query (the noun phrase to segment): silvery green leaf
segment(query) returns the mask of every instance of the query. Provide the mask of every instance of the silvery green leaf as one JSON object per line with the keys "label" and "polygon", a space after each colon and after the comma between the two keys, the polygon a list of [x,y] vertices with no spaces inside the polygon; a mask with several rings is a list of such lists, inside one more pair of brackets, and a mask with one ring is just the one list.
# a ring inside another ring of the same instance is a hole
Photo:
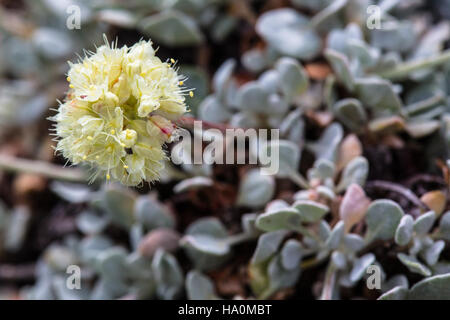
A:
{"label": "silvery green leaf", "polygon": [[335,161],[334,160],[336,156],[336,151],[340,142],[341,142],[343,135],[343,130],[341,125],[337,123],[332,123],[334,124],[329,125],[322,135],[318,141],[312,143],[308,143],[307,146],[315,155],[317,159],[323,158],[331,161]]}
{"label": "silvery green leaf", "polygon": [[129,233],[129,239],[130,245],[133,251],[137,250],[139,246],[139,244],[144,236],[145,233],[144,228],[141,223],[136,223],[130,228]]}
{"label": "silvery green leaf", "polygon": [[351,271],[350,276],[350,281],[355,282],[359,280],[363,277],[366,272],[367,268],[374,263],[375,259],[375,255],[371,253],[369,253],[357,259],[354,263],[353,268]]}
{"label": "silvery green leaf", "polygon": [[345,247],[354,252],[357,252],[363,248],[364,248],[365,244],[364,240],[361,236],[351,233],[353,234],[346,234],[344,237],[344,243]]}
{"label": "silvery green leaf", "polygon": [[371,106],[376,116],[395,114],[398,114],[402,106],[402,103],[398,95],[395,91],[392,84],[388,81],[378,78],[360,78],[355,81],[356,94],[359,100],[365,105]]}
{"label": "silvery green leaf", "polygon": [[256,223],[256,227],[264,231],[273,231],[285,229],[290,230],[297,230],[301,227],[302,217],[299,212],[299,211],[293,208],[287,208],[281,209],[264,213],[258,216]]}
{"label": "silvery green leaf", "polygon": [[445,274],[450,273],[450,262],[441,261],[437,263],[432,267],[433,273],[435,275]]}
{"label": "silvery green leaf", "polygon": [[388,21],[383,21],[383,28],[375,29],[371,30],[371,45],[375,47],[389,51],[393,51],[406,52],[415,44],[416,38],[415,34],[413,33],[414,27],[411,22],[405,20],[400,22],[393,20]]}
{"label": "silvery green leaf", "polygon": [[379,300],[406,300],[408,296],[408,289],[402,286],[398,286],[381,295],[378,299]]}
{"label": "silvery green leaf", "polygon": [[409,293],[408,298],[412,300],[450,300],[450,290],[447,289],[450,288],[450,274],[445,274],[443,275],[437,275],[423,280],[417,283],[411,288]]}
{"label": "silvery green leaf", "polygon": [[368,169],[369,164],[366,158],[362,157],[356,157],[344,168],[340,182],[337,188],[338,191],[342,191],[352,184],[355,183],[361,186],[365,184],[368,174],[369,167]]}
{"label": "silvery green leaf", "polygon": [[219,266],[223,263],[230,257],[231,249],[227,240],[228,232],[221,222],[215,218],[204,218],[198,220],[188,227],[186,231],[186,235],[181,239],[180,243],[195,266],[197,268],[201,270],[210,270]]}
{"label": "silvery green leaf", "polygon": [[46,93],[38,94],[21,105],[20,109],[16,111],[17,113],[17,120],[20,124],[25,125],[37,120],[48,108],[49,103],[48,98]]}
{"label": "silvery green leaf", "polygon": [[428,135],[434,132],[438,129],[440,128],[440,122],[436,120],[430,120],[428,121],[420,121],[408,122],[406,125],[406,131],[414,138],[420,138]]}
{"label": "silvery green leaf", "polygon": [[[271,108],[274,115],[269,121],[269,124],[273,127],[279,127],[280,125],[281,119],[288,110],[290,105],[289,104],[288,98],[281,95],[277,93],[273,93],[268,96],[268,103],[270,108]],[[276,116],[278,116],[279,120],[275,120],[275,117]],[[277,122],[273,122],[274,120]]]}
{"label": "silvery green leaf", "polygon": [[154,40],[168,46],[184,46],[197,45],[203,42],[204,38],[195,21],[189,16],[181,12],[174,10],[166,10],[144,18],[144,19],[139,22],[138,27],[140,30],[149,36]]}
{"label": "silvery green leaf", "polygon": [[338,15],[347,4],[348,0],[335,0],[329,5],[314,16],[311,22],[314,27],[319,30],[327,31],[337,27],[340,25],[340,21]]}
{"label": "silvery green leaf", "polygon": [[301,117],[302,113],[302,109],[296,109],[288,114],[283,120],[280,124],[279,128],[280,130],[280,135],[286,138],[291,141],[295,142],[298,141],[302,141],[304,136],[304,127],[305,125],[303,120]]}
{"label": "silvery green leaf", "polygon": [[87,210],[79,214],[76,219],[76,223],[79,230],[85,234],[89,235],[101,233],[105,228],[109,222],[108,217],[99,215],[94,212]]}
{"label": "silvery green leaf", "polygon": [[297,7],[310,10],[314,12],[320,11],[321,10],[328,6],[332,1],[333,0],[291,0],[292,4]]}
{"label": "silvery green leaf", "polygon": [[186,234],[190,235],[199,234],[203,234],[210,235],[215,237],[222,238],[228,236],[228,232],[222,223],[218,219],[213,217],[203,218],[198,219],[187,228]]}
{"label": "silvery green leaf", "polygon": [[175,193],[179,193],[184,192],[189,190],[193,190],[201,188],[211,187],[214,183],[212,179],[208,177],[203,177],[200,176],[196,177],[190,178],[183,180],[174,186],[174,191]]}
{"label": "silvery green leaf", "polygon": [[278,51],[282,54],[302,59],[312,59],[317,55],[320,49],[320,39],[314,30],[310,27],[308,19],[294,10],[289,8],[282,8],[268,11],[260,16],[256,24],[256,31],[262,38]]}
{"label": "silvery green leaf", "polygon": [[434,266],[438,261],[441,253],[445,247],[445,242],[442,240],[438,240],[440,241],[437,241],[422,252],[423,259],[424,259],[426,263],[430,266]]}
{"label": "silvery green leaf", "polygon": [[326,39],[327,43],[327,47],[341,53],[345,55],[349,55],[350,51],[348,47],[348,43],[353,40],[359,41],[363,41],[363,35],[362,31],[360,27],[357,23],[351,22],[353,23],[349,23],[345,29],[334,29],[329,32]]}
{"label": "silvery green leaf", "polygon": [[330,235],[331,231],[331,229],[329,225],[325,220],[321,220],[319,224],[318,234],[321,241],[326,241]]}
{"label": "silvery green leaf", "polygon": [[335,173],[335,167],[334,163],[328,160],[323,158],[318,158],[314,163],[314,164],[313,168],[308,171],[308,178],[311,179],[317,178],[318,179],[325,180],[331,178],[333,178]]}
{"label": "silvery green leaf", "polygon": [[258,116],[254,114],[249,112],[237,112],[232,115],[232,116],[229,122],[229,123],[232,127],[241,128],[257,128],[259,125],[259,121]]}
{"label": "silvery green leaf", "polygon": [[436,219],[436,215],[434,211],[430,211],[428,212],[423,214],[416,219],[414,223],[414,231],[419,235],[424,235],[430,231]]}
{"label": "silvery green leaf", "polygon": [[326,242],[326,245],[328,249],[333,250],[337,249],[340,245],[344,235],[345,230],[343,221],[339,221],[334,227],[331,232]]}
{"label": "silvery green leaf", "polygon": [[283,57],[276,62],[275,68],[278,72],[280,81],[280,86],[282,91],[287,97],[291,98],[297,95],[301,94],[307,90],[309,83],[308,76],[306,72],[302,66],[295,59],[287,57]]}
{"label": "silvery green leaf", "polygon": [[316,222],[320,220],[328,213],[329,209],[326,205],[310,200],[298,200],[291,206],[299,212],[302,220],[311,223]]}
{"label": "silvery green leaf", "polygon": [[56,299],[55,294],[53,291],[52,284],[50,279],[46,279],[44,280],[38,280],[29,293],[28,291],[27,297],[28,299],[41,300],[54,300]]}
{"label": "silvery green leaf", "polygon": [[394,237],[397,227],[400,221],[404,214],[403,210],[398,204],[391,200],[383,200],[375,200],[369,207],[366,214],[366,222],[368,229],[366,236],[366,241],[370,242],[377,239],[388,240]]}
{"label": "silvery green leaf", "polygon": [[15,252],[22,248],[30,225],[32,215],[31,217],[30,209],[26,206],[22,205],[15,207],[9,218],[8,226],[6,230],[4,235],[3,246],[6,250],[11,252]]}
{"label": "silvery green leaf", "polygon": [[383,283],[382,284],[381,289],[383,292],[387,292],[396,287],[400,287],[409,288],[409,283],[408,279],[405,275],[401,274],[397,274],[397,275],[392,276],[389,280]]}
{"label": "silvery green leaf", "polygon": [[228,85],[232,76],[232,74],[236,64],[236,61],[233,59],[229,59],[225,61],[215,73],[212,81],[213,85],[214,92],[216,93],[219,98],[222,102],[225,96],[225,89]]}
{"label": "silvery green leaf", "polygon": [[334,266],[339,270],[343,270],[346,268],[347,264],[347,260],[345,254],[339,251],[334,251],[331,256],[331,260]]}
{"label": "silvery green leaf", "polygon": [[354,87],[354,79],[350,67],[349,61],[347,57],[341,53],[331,49],[325,49],[325,56],[331,65],[333,69],[334,73],[336,77],[349,91],[353,91]]}
{"label": "silvery green leaf", "polygon": [[296,240],[292,239],[289,239],[284,245],[281,251],[281,263],[284,269],[291,270],[299,266],[300,263],[302,258],[302,248],[303,248],[300,242]]}
{"label": "silvery green leaf", "polygon": [[210,32],[212,38],[217,42],[223,42],[226,38],[233,30],[237,26],[238,22],[237,18],[231,15],[220,15],[214,22],[212,26],[212,28]]}
{"label": "silvery green leaf", "polygon": [[274,69],[270,69],[262,73],[259,77],[257,81],[258,83],[266,92],[271,93],[276,93],[279,91],[280,79],[280,75],[278,71]]}
{"label": "silvery green leaf", "polygon": [[113,246],[113,243],[107,238],[103,236],[99,235],[96,235],[84,238],[80,241],[79,248],[79,252],[81,260],[86,264],[93,265],[95,261],[100,253],[105,251]]}
{"label": "silvery green leaf", "polygon": [[90,19],[91,13],[91,7],[82,1],[76,0],[43,0],[42,3],[46,8],[48,10],[56,16],[58,17],[62,17],[66,18],[67,14],[67,8],[72,5],[77,5],[82,13],[81,18],[82,23],[86,22]]}
{"label": "silvery green leaf", "polygon": [[269,264],[267,272],[270,280],[270,290],[272,291],[290,287],[294,285],[297,281],[300,275],[301,270],[299,266],[287,272],[283,267],[280,255],[276,255],[278,256],[273,257]]}
{"label": "silvery green leaf", "polygon": [[202,120],[219,123],[222,123],[227,121],[230,119],[231,115],[230,111],[217,99],[215,95],[207,96],[199,106],[198,111],[199,118]]}
{"label": "silvery green leaf", "polygon": [[183,274],[181,269],[175,257],[161,249],[159,249],[155,254],[152,263],[151,267],[155,277],[156,285],[157,283],[156,290],[157,295],[160,299],[169,300],[176,299],[181,293],[184,283]]}
{"label": "silvery green leaf", "polygon": [[264,51],[260,49],[255,48],[244,52],[241,58],[241,61],[245,68],[254,73],[260,72],[266,68],[268,64],[268,60]]}
{"label": "silvery green leaf", "polygon": [[355,73],[359,75],[364,73],[364,68],[372,67],[376,64],[378,60],[380,55],[380,51],[367,45],[364,41],[359,40],[355,39],[349,39],[347,46],[347,51],[348,51],[352,61],[353,62],[352,67]]}
{"label": "silvery green leaf", "polygon": [[50,187],[52,191],[65,200],[72,203],[80,203],[89,201],[91,199],[92,193],[91,189],[85,185],[73,183],[55,181],[51,183]]}
{"label": "silvery green leaf", "polygon": [[66,281],[66,277],[62,276],[57,276],[52,279],[52,287],[55,293],[56,298],[60,300],[86,300],[88,297],[88,291],[85,286],[81,286],[81,288],[76,290],[70,289],[67,286]]}
{"label": "silvery green leaf", "polygon": [[168,207],[159,202],[155,199],[148,196],[141,196],[137,198],[136,203],[134,208],[136,217],[137,220],[142,224],[149,230],[159,228],[173,228],[175,224],[175,221]]}
{"label": "silvery green leaf", "polygon": [[411,272],[420,274],[424,276],[429,277],[431,274],[431,270],[417,260],[415,257],[409,256],[403,253],[398,253],[397,256],[398,258]]}
{"label": "silvery green leaf", "polygon": [[[290,141],[286,140],[271,140],[261,146],[259,152],[259,158],[263,165],[266,167],[274,166],[273,160],[278,162],[278,166],[274,167],[278,167],[278,171],[276,175],[281,178],[285,178],[291,176],[293,172],[297,172],[297,169],[300,161],[301,153],[300,149],[298,145]],[[277,148],[279,153],[277,159],[276,152]]]}
{"label": "silvery green leaf", "polygon": [[126,266],[126,261],[127,255],[125,249],[118,247],[111,247],[104,251],[99,253],[97,257],[97,262],[98,270],[102,277],[109,281],[116,282],[123,282],[125,278],[127,273]]}
{"label": "silvery green leaf", "polygon": [[253,208],[259,208],[263,206],[272,199],[275,191],[275,182],[273,176],[265,175],[261,175],[260,170],[258,169],[252,169],[242,178],[239,189],[238,195],[237,204],[243,206],[247,206]]}
{"label": "silvery green leaf", "polygon": [[440,53],[442,49],[444,42],[450,38],[450,27],[447,21],[443,21],[435,26],[431,27],[421,39],[418,45],[408,57],[410,59],[429,57]]}
{"label": "silvery green leaf", "polygon": [[222,238],[217,238],[207,235],[198,234],[196,235],[189,235],[185,236],[181,239],[181,243],[183,247],[195,250],[195,251],[206,254],[216,256],[225,256],[230,253],[230,248],[227,242]]}
{"label": "silvery green leaf", "polygon": [[151,259],[142,256],[137,252],[131,252],[127,257],[126,262],[128,270],[129,270],[130,276],[133,280],[137,280],[150,279],[152,278],[152,274],[151,270],[149,266],[151,262]]}
{"label": "silvery green leaf", "polygon": [[398,245],[403,246],[407,245],[410,241],[411,241],[414,228],[413,227],[414,225],[414,221],[411,215],[404,215],[401,220],[397,228],[395,235],[395,241]]}
{"label": "silvery green leaf", "polygon": [[323,186],[321,185],[316,188],[317,193],[322,197],[323,197],[330,200],[334,200],[336,196],[336,195],[332,188],[327,186]]}
{"label": "silvery green leaf", "polygon": [[208,277],[197,271],[193,270],[188,273],[186,277],[186,286],[187,296],[189,300],[214,300],[219,298],[215,295],[214,285]]}
{"label": "silvery green leaf", "polygon": [[269,105],[269,95],[260,84],[255,81],[251,81],[241,86],[237,94],[237,100],[236,102],[240,110],[247,111],[259,113],[268,113],[272,111]]}
{"label": "silvery green leaf", "polygon": [[73,49],[72,38],[67,35],[68,34],[59,30],[45,27],[42,27],[35,30],[32,35],[31,41],[38,51],[45,57],[49,59],[58,59],[66,57],[70,54]]}
{"label": "silvery green leaf", "polygon": [[423,249],[424,243],[423,239],[420,237],[413,237],[413,241],[412,245],[409,250],[409,254],[414,256],[416,255]]}
{"label": "silvery green leaf", "polygon": [[249,214],[244,214],[241,219],[241,223],[242,227],[244,233],[249,234],[255,234],[255,235],[259,233],[259,230],[257,230],[256,225],[257,214],[255,213],[247,213]]}
{"label": "silvery green leaf", "polygon": [[339,120],[352,131],[358,131],[366,124],[367,120],[367,115],[360,101],[356,99],[352,98],[349,98],[338,101],[333,107],[334,113]]}
{"label": "silvery green leaf", "polygon": [[120,187],[116,185],[111,185],[108,187],[106,187],[100,196],[100,206],[106,210],[110,217],[112,222],[122,227],[129,229],[133,224],[135,220],[134,209],[136,197],[130,190]]}
{"label": "silvery green leaf", "polygon": [[280,230],[278,231],[270,232],[262,234],[258,239],[257,246],[251,260],[251,264],[259,264],[265,262],[270,258],[277,252],[280,245],[287,233],[287,230]]}
{"label": "silvery green leaf", "polygon": [[117,26],[123,28],[131,28],[135,27],[137,20],[136,16],[127,10],[119,9],[103,9],[98,12],[96,18],[100,21],[105,22],[111,25]]}
{"label": "silvery green leaf", "polygon": [[323,88],[323,99],[325,104],[327,108],[327,110],[332,110],[332,107],[338,99],[338,95],[336,82],[336,78],[335,76],[331,74],[332,75],[328,75],[325,81]]}
{"label": "silvery green leaf", "polygon": [[95,285],[90,295],[90,300],[110,300],[119,298],[128,293],[128,287],[124,285],[123,281],[119,282],[116,282],[103,279],[100,279]]}
{"label": "silvery green leaf", "polygon": [[[1,42],[2,48],[2,53],[5,63],[5,67],[15,75],[20,76],[26,75],[37,71],[40,65],[37,55],[35,54],[35,50],[31,42],[23,40],[18,37],[11,37]],[[16,61],[20,61],[22,63],[17,64]],[[14,65],[14,68],[10,67]]]}
{"label": "silvery green leaf", "polygon": [[450,241],[450,211],[447,211],[447,212],[443,214],[442,218],[440,219],[439,230],[441,236],[445,239]]}
{"label": "silvery green leaf", "polygon": [[276,211],[282,209],[284,209],[290,207],[290,205],[285,201],[280,199],[276,199],[272,201],[271,201],[267,204],[265,208],[265,212],[269,212]]}
{"label": "silvery green leaf", "polygon": [[61,271],[65,272],[68,266],[78,264],[78,259],[75,252],[69,248],[59,245],[50,245],[45,251],[44,260],[52,270],[61,272]]}

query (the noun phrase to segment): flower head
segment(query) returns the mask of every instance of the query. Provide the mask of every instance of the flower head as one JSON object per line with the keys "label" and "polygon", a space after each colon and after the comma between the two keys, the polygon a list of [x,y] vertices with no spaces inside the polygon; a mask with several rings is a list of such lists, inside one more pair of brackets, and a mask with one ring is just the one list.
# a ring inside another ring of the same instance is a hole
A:
{"label": "flower head", "polygon": [[94,178],[101,174],[108,180],[113,179],[128,185],[137,185],[144,181],[152,181],[158,179],[165,157],[163,145],[172,140],[176,127],[173,122],[187,111],[184,94],[189,91],[182,87],[183,79],[173,67],[173,63],[163,62],[157,57],[150,41],[141,41],[130,48],[126,47],[118,48],[116,43],[110,46],[105,39],[105,44],[76,64],[69,63],[70,67],[67,78],[70,87],[65,100],[59,107],[58,112],[52,119],[56,122],[55,133],[58,138],[57,150],[74,164],[85,162],[90,164],[97,170]]}

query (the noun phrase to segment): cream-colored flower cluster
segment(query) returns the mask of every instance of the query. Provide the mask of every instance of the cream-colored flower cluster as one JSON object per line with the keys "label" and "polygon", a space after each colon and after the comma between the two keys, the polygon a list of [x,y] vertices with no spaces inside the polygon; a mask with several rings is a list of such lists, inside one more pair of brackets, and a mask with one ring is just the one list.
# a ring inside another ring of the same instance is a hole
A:
{"label": "cream-colored flower cluster", "polygon": [[113,179],[130,186],[137,185],[144,181],[152,181],[158,179],[165,157],[163,145],[172,140],[176,130],[176,126],[173,121],[177,119],[187,111],[184,95],[188,90],[183,87],[183,79],[174,68],[175,61],[162,62],[156,55],[151,42],[141,41],[130,48],[126,47],[117,48],[117,43],[110,46],[105,39],[105,44],[76,64],[71,64],[67,79],[70,84],[65,102],[60,105],[57,114],[52,118],[55,122],[55,133],[58,138],[57,150],[74,164],[86,162],[92,165],[96,170],[94,179],[99,175],[105,176],[107,180]]}

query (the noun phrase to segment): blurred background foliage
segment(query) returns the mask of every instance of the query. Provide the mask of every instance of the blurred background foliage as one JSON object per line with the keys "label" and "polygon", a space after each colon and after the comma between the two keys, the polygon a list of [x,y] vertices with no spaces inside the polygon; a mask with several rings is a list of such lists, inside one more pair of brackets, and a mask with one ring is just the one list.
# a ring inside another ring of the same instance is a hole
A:
{"label": "blurred background foliage", "polygon": [[[179,61],[180,72],[189,78],[186,85],[195,89],[195,97],[189,101],[192,116],[213,123],[245,128],[280,128],[282,169],[276,177],[260,175],[253,165],[167,165],[167,172],[157,184],[135,189],[97,183],[90,185],[53,181],[40,174],[0,172],[0,297],[7,299],[54,299],[179,298],[204,299],[229,298],[379,298],[448,298],[450,267],[448,245],[450,238],[450,215],[448,205],[448,167],[444,164],[450,150],[450,87],[449,40],[450,1],[392,0],[318,0],[109,0],[0,0],[0,154],[63,165],[66,161],[53,153],[47,118],[67,90],[68,61],[75,61],[102,43],[102,35],[129,46],[142,39],[152,39],[162,60],[173,58]],[[365,286],[365,270],[371,263],[383,267],[382,288],[371,292]],[[66,267],[74,264],[82,267],[82,290],[67,290]],[[379,5],[383,29],[367,29],[368,6]],[[68,8],[74,4],[81,9],[81,29],[67,29]],[[248,152],[259,152],[251,145]]]}

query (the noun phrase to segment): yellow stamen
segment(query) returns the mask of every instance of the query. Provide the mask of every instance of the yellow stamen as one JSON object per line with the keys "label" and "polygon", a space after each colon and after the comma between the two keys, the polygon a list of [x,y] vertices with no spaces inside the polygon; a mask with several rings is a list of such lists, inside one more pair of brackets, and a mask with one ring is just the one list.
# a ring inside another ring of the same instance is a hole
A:
{"label": "yellow stamen", "polygon": [[87,139],[91,141],[93,140],[93,137],[92,136],[88,136]]}
{"label": "yellow stamen", "polygon": [[113,129],[111,129],[110,132],[113,136],[115,134],[115,130]]}
{"label": "yellow stamen", "polygon": [[71,83],[69,86],[70,88],[74,88],[74,87]]}
{"label": "yellow stamen", "polygon": [[126,165],[123,166],[124,169],[128,169],[130,167]]}
{"label": "yellow stamen", "polygon": [[86,160],[87,158],[87,156],[85,154],[82,158],[84,159],[82,160]]}
{"label": "yellow stamen", "polygon": [[193,91],[191,91],[190,90],[189,95],[191,98],[195,96],[194,95]]}
{"label": "yellow stamen", "polygon": [[184,81],[179,81],[179,85],[182,86],[184,83]]}
{"label": "yellow stamen", "polygon": [[72,80],[70,79],[72,78],[68,77],[65,79],[69,82]]}
{"label": "yellow stamen", "polygon": [[110,180],[111,176],[110,178],[110,174],[106,174],[106,179],[109,180]]}
{"label": "yellow stamen", "polygon": [[172,57],[170,60],[172,64],[175,64],[175,61]]}

